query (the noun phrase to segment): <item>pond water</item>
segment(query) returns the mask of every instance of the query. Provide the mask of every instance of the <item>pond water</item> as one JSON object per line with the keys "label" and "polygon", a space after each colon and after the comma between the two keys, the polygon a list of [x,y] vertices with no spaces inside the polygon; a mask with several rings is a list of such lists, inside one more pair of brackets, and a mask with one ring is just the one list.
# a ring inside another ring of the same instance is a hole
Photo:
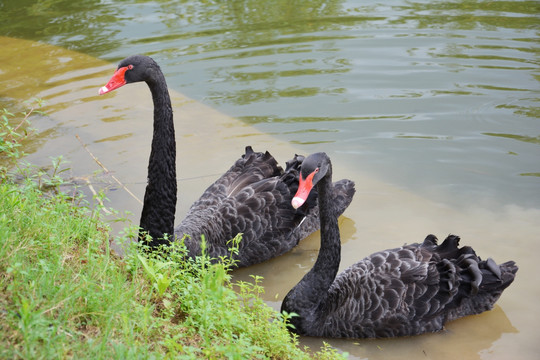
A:
{"label": "pond water", "polygon": [[[515,282],[504,294],[493,311],[451,323],[445,332],[411,338],[383,340],[328,340],[332,345],[358,359],[428,358],[435,359],[477,359],[536,358],[540,348],[535,333],[540,314],[535,307],[540,296],[540,284],[536,278],[535,254],[540,250],[540,151],[538,41],[540,3],[533,1],[363,1],[254,1],[17,1],[0,3],[0,106],[22,108],[21,102],[36,96],[45,99],[48,116],[33,119],[41,134],[30,143],[28,160],[39,165],[49,164],[49,156],[65,155],[72,175],[98,188],[106,188],[111,207],[132,212],[128,217],[137,223],[141,204],[107,176],[94,173],[100,169],[75,135],[139,198],[143,196],[150,142],[152,107],[147,88],[141,83],[100,98],[96,90],[108,80],[118,60],[136,52],[153,56],[160,64],[171,88],[177,130],[179,186],[178,218],[182,217],[193,200],[243,152],[244,145],[253,145],[256,150],[268,149],[283,165],[294,153],[327,152],[334,162],[334,178],[350,177],[358,184],[355,199],[340,221],[343,245],[342,269],[375,251],[421,240],[430,232],[442,237],[451,232],[462,236],[462,244],[472,245],[482,257],[491,256],[498,262],[514,259],[521,267]],[[286,292],[309,270],[317,256],[319,237],[315,233],[286,255],[263,264],[234,272],[237,279],[249,279],[250,273],[263,276],[267,303],[277,308]],[[317,348],[322,339],[302,339],[303,343]]]}

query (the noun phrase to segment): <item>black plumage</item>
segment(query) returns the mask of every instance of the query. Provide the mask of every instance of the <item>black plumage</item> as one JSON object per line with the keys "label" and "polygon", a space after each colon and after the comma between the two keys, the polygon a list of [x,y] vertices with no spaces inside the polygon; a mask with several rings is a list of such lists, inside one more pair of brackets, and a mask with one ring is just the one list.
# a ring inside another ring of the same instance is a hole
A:
{"label": "black plumage", "polygon": [[[451,235],[439,246],[435,235],[428,235],[423,242],[375,253],[355,264],[336,276],[340,261],[340,235],[337,221],[338,213],[328,195],[331,190],[331,162],[324,152],[307,156],[302,165],[300,187],[311,180],[318,193],[321,227],[321,248],[315,265],[287,295],[282,304],[281,310],[300,315],[291,319],[295,332],[301,335],[349,338],[369,338],[414,335],[441,330],[446,322],[465,316],[479,313],[491,309],[502,293],[513,281],[518,268],[512,260],[498,266],[491,258],[483,262],[471,247],[466,246],[459,248],[459,236]],[[296,197],[292,204],[301,205],[303,200]]]}
{"label": "black plumage", "polygon": [[[207,254],[213,258],[229,255],[230,241],[239,233],[243,234],[238,253],[234,257],[238,266],[246,266],[258,263],[282,254],[298,244],[300,240],[319,228],[316,193],[312,196],[301,209],[293,209],[290,204],[298,185],[299,170],[304,157],[297,155],[288,162],[284,171],[270,153],[255,152],[248,145],[243,156],[234,163],[232,167],[210,186],[192,206],[182,222],[174,229],[175,210],[177,198],[176,165],[176,148],[172,107],[165,79],[157,63],[148,56],[136,55],[122,60],[108,84],[100,89],[101,95],[129,83],[145,81],[150,89],[154,105],[153,137],[148,168],[148,178],[140,224],[140,239],[149,234],[152,239],[149,245],[154,246],[168,243],[172,237],[184,240],[191,256],[201,255],[201,235],[205,238]],[[351,182],[343,179],[332,186],[332,194],[339,212],[343,212],[352,199]]]}

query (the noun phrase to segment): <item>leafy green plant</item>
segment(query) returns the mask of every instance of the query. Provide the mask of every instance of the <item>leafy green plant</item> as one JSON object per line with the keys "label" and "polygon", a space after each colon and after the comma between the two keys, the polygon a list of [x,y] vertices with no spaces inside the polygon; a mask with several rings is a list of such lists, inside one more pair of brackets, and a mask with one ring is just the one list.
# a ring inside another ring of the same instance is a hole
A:
{"label": "leafy green plant", "polygon": [[[27,110],[19,113],[13,113],[5,108],[0,110],[0,180],[5,181],[8,179],[8,172],[9,168],[14,166],[25,154],[22,148],[23,143],[29,136],[37,131],[31,127],[30,116],[34,114],[44,115],[44,111],[38,110],[43,106],[44,101],[40,99],[35,99],[25,103],[28,108]],[[63,167],[66,163],[62,155],[51,158],[52,166],[50,170],[43,168],[39,168],[27,163],[22,163],[21,166],[17,166],[17,174],[22,177],[28,180],[34,180],[40,190],[58,192],[60,185],[64,184],[64,180],[60,174],[70,169]]]}
{"label": "leafy green plant", "polygon": [[[21,146],[21,140],[27,137],[32,129],[22,125],[29,125],[28,117],[33,113],[38,112],[35,107],[35,105],[31,105],[29,110],[21,113],[22,117],[15,126],[11,125],[12,121],[17,120],[17,115],[4,108],[0,112],[1,125],[0,138],[0,151],[4,156],[15,159],[20,158],[23,153],[19,149]],[[39,100],[36,100],[38,107],[41,107],[43,101]]]}
{"label": "leafy green plant", "polygon": [[28,103],[29,109],[23,112],[15,114],[4,108],[0,110],[0,179],[5,180],[8,168],[25,154],[21,149],[22,143],[34,130],[30,125],[29,116],[36,113],[43,114],[39,109],[43,105],[43,101],[39,99],[35,99]]}
{"label": "leafy green plant", "polygon": [[69,170],[69,168],[61,168],[62,165],[67,164],[62,155],[61,155],[57,157],[51,157],[52,167],[50,172],[44,169],[39,169],[36,176],[38,188],[42,190],[42,191],[47,190],[57,192],[60,185],[64,184],[64,179],[60,175],[65,172]]}
{"label": "leafy green plant", "polygon": [[141,263],[148,276],[152,279],[154,287],[157,291],[159,296],[163,296],[165,292],[168,288],[172,280],[167,273],[162,271],[168,267],[173,264],[171,262],[167,262],[156,260],[151,260],[149,261],[142,256],[141,254],[137,254],[137,257]]}

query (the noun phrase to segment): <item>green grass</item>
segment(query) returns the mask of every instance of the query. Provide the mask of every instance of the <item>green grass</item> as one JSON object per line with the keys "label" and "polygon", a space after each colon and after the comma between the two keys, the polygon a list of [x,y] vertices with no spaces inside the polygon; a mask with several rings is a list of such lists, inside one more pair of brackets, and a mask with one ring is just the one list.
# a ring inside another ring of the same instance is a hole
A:
{"label": "green grass", "polygon": [[[156,358],[253,359],[260,358],[293,359],[310,358],[300,350],[276,312],[265,304],[258,295],[263,291],[256,276],[253,283],[231,283],[227,260],[219,264],[211,264],[209,259],[203,256],[194,261],[185,259],[185,247],[177,243],[168,253],[167,258],[156,255],[147,255],[136,246],[132,246],[124,259],[117,258],[109,247],[109,234],[97,211],[84,207],[75,207],[71,199],[61,196],[47,197],[35,188],[3,183],[0,187],[0,330],[0,358],[120,358]],[[334,358],[338,355],[330,347],[315,355],[321,358]]]}
{"label": "green grass", "polygon": [[[341,356],[327,345],[317,353],[308,353],[299,348],[296,337],[290,335],[281,316],[264,303],[259,295],[265,290],[259,285],[260,278],[254,276],[253,283],[232,283],[229,269],[231,262],[227,259],[216,265],[204,256],[189,261],[185,256],[185,247],[178,243],[166,252],[166,257],[144,251],[136,244],[128,248],[124,258],[117,257],[109,247],[110,233],[100,214],[100,207],[80,206],[86,202],[58,193],[44,194],[36,182],[27,181],[22,185],[12,184],[8,176],[2,176],[0,183],[0,359],[49,359],[72,358],[95,359],[159,359],[164,358],[199,359],[333,359]],[[137,229],[127,229],[118,242],[137,235]]]}

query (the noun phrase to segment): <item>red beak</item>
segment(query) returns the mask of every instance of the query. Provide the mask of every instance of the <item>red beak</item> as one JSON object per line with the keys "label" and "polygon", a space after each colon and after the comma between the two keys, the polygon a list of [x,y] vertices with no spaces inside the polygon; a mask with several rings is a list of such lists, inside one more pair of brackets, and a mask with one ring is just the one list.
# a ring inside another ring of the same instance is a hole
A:
{"label": "red beak", "polygon": [[312,181],[314,176],[317,171],[310,173],[304,181],[301,173],[300,175],[299,182],[299,186],[297,192],[293,198],[291,202],[293,208],[297,209],[303,205],[309,195],[313,187]]}
{"label": "red beak", "polygon": [[107,84],[99,89],[99,95],[101,95],[107,93],[116,89],[124,85],[126,85],[125,74],[125,73],[128,69],[127,65],[126,67],[122,67],[117,69]]}

